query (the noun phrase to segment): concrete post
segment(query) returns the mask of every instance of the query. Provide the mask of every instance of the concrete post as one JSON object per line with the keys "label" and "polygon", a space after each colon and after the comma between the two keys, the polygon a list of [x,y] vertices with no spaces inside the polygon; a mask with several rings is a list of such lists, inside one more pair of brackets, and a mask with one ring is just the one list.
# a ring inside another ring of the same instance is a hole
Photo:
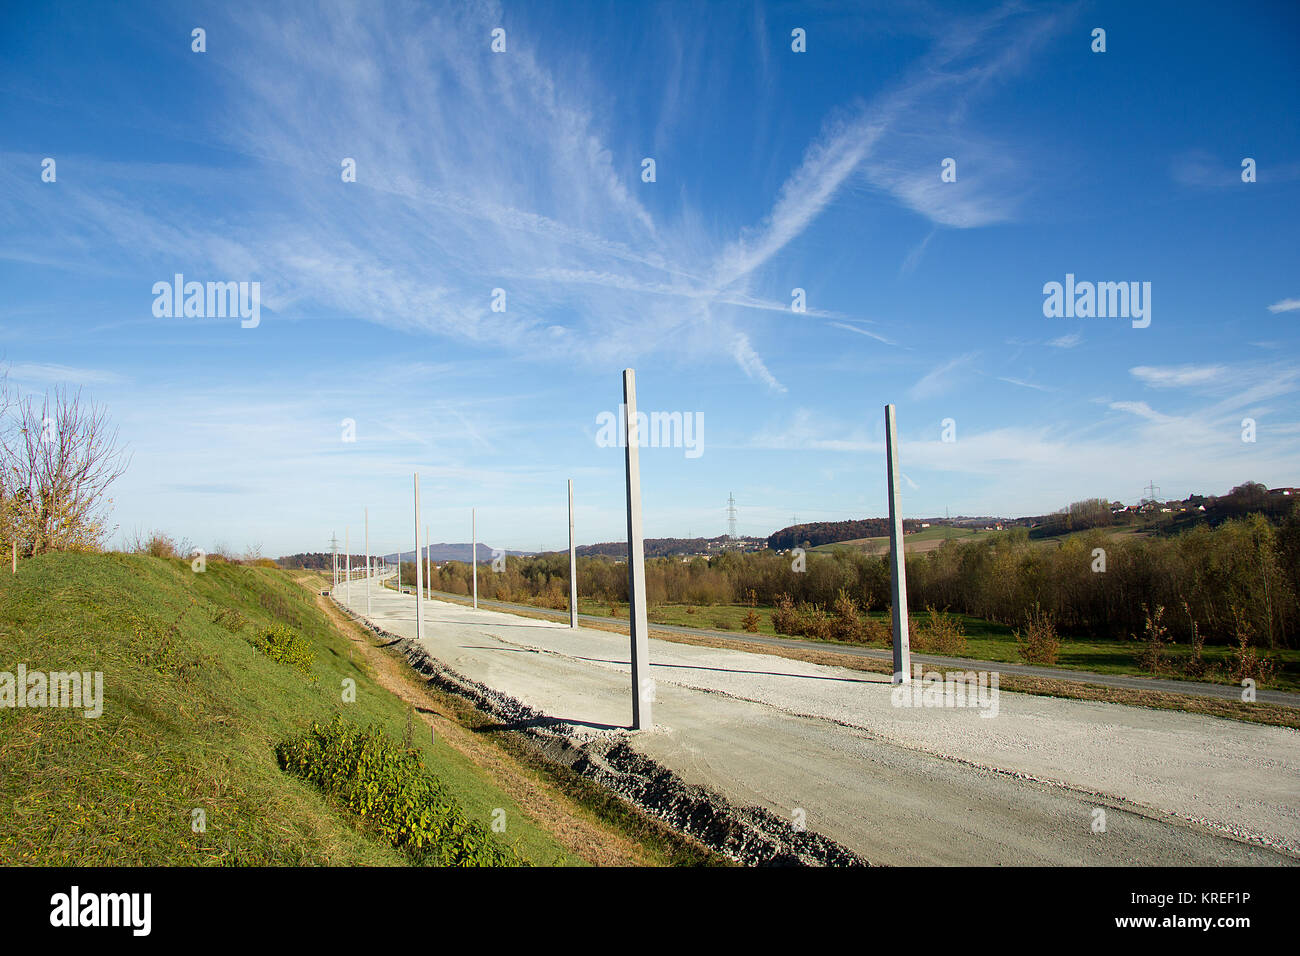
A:
{"label": "concrete post", "polygon": [[900,501],[900,481],[895,414],[895,405],[887,404],[885,410],[888,497],[890,526],[892,619],[893,631],[893,684],[910,683],[910,642],[905,571],[905,546]]}
{"label": "concrete post", "polygon": [[429,592],[429,597],[432,598],[432,574],[431,557],[429,553],[429,544],[430,540],[429,533],[429,528],[427,524],[425,527],[425,547],[426,551],[425,556],[425,582]]}
{"label": "concrete post", "polygon": [[350,593],[351,573],[350,568],[350,553],[349,528],[345,527],[345,565],[346,580],[345,593],[345,601],[349,607],[351,606]]}
{"label": "concrete post", "polygon": [[572,479],[568,479],[569,530],[570,614],[570,627],[576,629],[578,625],[577,585],[576,566],[576,552],[574,532],[573,487]]}
{"label": "concrete post", "polygon": [[417,642],[422,642],[423,636],[423,580],[421,556],[420,532],[420,503],[419,476],[417,471],[414,476],[414,505],[415,539],[416,597],[416,636]]}
{"label": "concrete post", "polygon": [[627,422],[625,457],[628,524],[628,548],[629,604],[632,696],[632,730],[653,728],[652,709],[654,686],[648,672],[648,626],[645,590],[645,573],[639,471],[639,433],[637,419],[634,369],[625,369],[623,374],[624,408]]}
{"label": "concrete post", "polygon": [[12,573],[16,575],[18,561],[17,548],[17,543],[15,540],[12,544]]}
{"label": "concrete post", "polygon": [[366,571],[366,605],[367,615],[371,614],[371,586],[373,575],[373,568],[368,536],[368,507],[364,508],[365,522]]}
{"label": "concrete post", "polygon": [[472,565],[473,587],[473,606],[476,610],[478,606],[477,569],[477,548],[476,525],[476,511],[472,508]]}

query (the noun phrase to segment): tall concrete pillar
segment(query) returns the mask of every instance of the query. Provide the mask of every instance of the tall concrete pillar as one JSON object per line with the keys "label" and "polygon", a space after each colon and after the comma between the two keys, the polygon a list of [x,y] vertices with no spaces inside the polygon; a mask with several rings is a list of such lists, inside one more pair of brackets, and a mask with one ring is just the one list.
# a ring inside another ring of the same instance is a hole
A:
{"label": "tall concrete pillar", "polygon": [[366,605],[367,615],[371,614],[371,583],[373,576],[373,567],[368,535],[368,506],[364,510],[365,539],[366,557]]}
{"label": "tall concrete pillar", "polygon": [[628,524],[628,550],[629,604],[632,698],[632,729],[653,729],[652,708],[655,687],[648,673],[648,624],[645,591],[645,574],[639,470],[639,431],[637,422],[634,369],[625,369],[623,374],[624,406],[627,423],[625,457]]}
{"label": "tall concrete pillar", "polygon": [[350,529],[345,526],[345,572],[346,576],[345,595],[345,600],[349,607],[351,606],[350,595],[350,584],[351,580],[350,565],[350,544],[349,537]]}
{"label": "tall concrete pillar", "polygon": [[476,610],[478,606],[477,569],[477,548],[476,525],[476,510],[472,508],[472,566],[473,588],[473,606]]}
{"label": "tall concrete pillar", "polygon": [[576,550],[574,532],[573,489],[572,479],[568,479],[569,532],[570,618],[570,627],[576,629],[578,625],[577,585],[576,564]]}
{"label": "tall concrete pillar", "polygon": [[887,404],[885,410],[888,497],[890,525],[892,617],[893,635],[893,684],[910,683],[910,646],[905,569],[905,546],[900,501],[900,475],[898,463],[895,405]]}
{"label": "tall concrete pillar", "polygon": [[417,631],[416,636],[417,642],[422,642],[423,636],[423,583],[420,536],[420,501],[419,476],[417,471],[414,475],[414,520],[415,542],[416,594],[416,619]]}
{"label": "tall concrete pillar", "polygon": [[429,591],[430,599],[432,595],[432,576],[431,557],[429,553],[429,544],[430,540],[429,533],[429,527],[427,524],[425,527],[425,584]]}

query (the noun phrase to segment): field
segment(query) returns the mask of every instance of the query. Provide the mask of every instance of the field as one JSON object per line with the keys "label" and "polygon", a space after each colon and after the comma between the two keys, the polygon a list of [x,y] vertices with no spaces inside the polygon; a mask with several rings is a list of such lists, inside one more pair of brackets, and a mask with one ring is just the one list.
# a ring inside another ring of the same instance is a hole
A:
{"label": "field", "polygon": [[[1145,675],[1135,660],[1139,645],[1136,641],[1093,640],[1068,637],[1063,639],[1055,667],[1107,674]],[[697,605],[662,604],[652,606],[647,613],[650,623],[730,632],[739,637],[745,635],[743,621],[751,609],[746,605]],[[966,653],[960,656],[1001,663],[1022,663],[1012,628],[967,615],[953,614],[961,623],[967,637]],[[1278,649],[1267,653],[1279,662],[1279,672],[1269,687],[1279,690],[1300,691],[1300,649]],[[1171,666],[1168,673],[1162,671],[1158,676],[1178,679],[1177,667],[1191,652],[1185,645],[1172,645],[1166,649]],[[777,636],[771,621],[772,607],[757,606],[753,609],[759,620],[758,634]],[[609,616],[610,603],[579,599],[580,613]],[[1222,646],[1205,646],[1204,657],[1213,665],[1222,665],[1227,659],[1229,648]],[[886,627],[890,626],[889,616],[881,611],[863,615],[881,621]],[[626,604],[615,605],[618,617],[626,619],[628,612]],[[925,620],[925,613],[912,611],[913,619]]]}
{"label": "field", "polygon": [[[925,529],[905,536],[905,551],[909,554],[925,553],[937,549],[949,540],[964,541],[979,539],[987,540],[1006,532],[992,531],[962,527],[937,526]],[[817,553],[831,553],[840,548],[848,548],[878,555],[888,553],[889,543],[888,536],[848,540],[816,546],[808,550]],[[1108,537],[1114,539],[1136,536],[1151,533],[1148,528],[1132,525],[1105,530]],[[1069,539],[1086,532],[1073,532],[1062,535],[1030,539],[1032,543],[1040,547],[1057,546]]]}
{"label": "field", "polygon": [[[988,532],[970,528],[943,526],[935,526],[905,536],[905,553],[923,553],[939,547],[947,540],[962,540],[981,536],[986,537],[999,532]],[[808,550],[819,553],[828,553],[840,548],[850,548],[873,554],[882,554],[888,552],[889,540],[888,536],[855,539],[819,545]]]}

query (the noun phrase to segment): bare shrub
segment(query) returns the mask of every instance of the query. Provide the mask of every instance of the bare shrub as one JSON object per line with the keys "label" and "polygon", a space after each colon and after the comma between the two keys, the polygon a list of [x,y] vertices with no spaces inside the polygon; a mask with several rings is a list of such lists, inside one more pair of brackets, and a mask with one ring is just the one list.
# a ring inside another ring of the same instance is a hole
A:
{"label": "bare shrub", "polygon": [[832,619],[819,604],[801,604],[797,610],[798,622],[798,633],[813,639],[827,641],[832,639],[834,634]]}
{"label": "bare shrub", "polygon": [[1158,604],[1153,609],[1143,604],[1145,618],[1143,643],[1137,654],[1136,659],[1139,668],[1153,674],[1157,673],[1164,668],[1164,652],[1168,637],[1168,630],[1162,623],[1164,607]]}
{"label": "bare shrub", "polygon": [[164,558],[176,558],[181,556],[180,545],[165,532],[154,530],[147,533],[136,531],[129,545],[132,553]]}
{"label": "bare shrub", "polygon": [[799,616],[795,609],[793,601],[788,594],[782,594],[778,600],[772,615],[773,630],[778,634],[793,635],[801,633],[799,629]]}
{"label": "bare shrub", "polygon": [[1237,646],[1231,652],[1228,663],[1228,673],[1233,682],[1239,684],[1244,680],[1252,680],[1258,685],[1263,686],[1271,681],[1276,671],[1276,662],[1268,658],[1260,658],[1251,645],[1252,631],[1247,617],[1234,607],[1233,614],[1236,627]]}
{"label": "bare shrub", "polygon": [[742,621],[742,625],[745,631],[751,633],[758,633],[760,624],[760,619],[755,610],[751,608],[747,613]]}
{"label": "bare shrub", "polygon": [[909,636],[911,644],[918,650],[951,655],[962,655],[966,649],[966,636],[962,624],[955,616],[944,611],[938,611],[931,605],[927,609],[927,620],[920,625],[915,617],[910,620]]}
{"label": "bare shrub", "polygon": [[862,639],[863,643],[882,644],[888,647],[892,647],[893,642],[892,627],[883,621],[865,614],[861,620],[862,628]]}
{"label": "bare shrub", "polygon": [[1191,639],[1191,653],[1187,660],[1183,662],[1182,668],[1185,675],[1192,678],[1203,678],[1212,671],[1210,663],[1203,657],[1204,636],[1197,622],[1192,614],[1188,603],[1184,600],[1183,608],[1190,621]]}
{"label": "bare shrub", "polygon": [[1018,629],[1012,632],[1017,645],[1019,654],[1023,662],[1044,665],[1052,665],[1056,663],[1060,647],[1060,640],[1053,620],[1050,614],[1042,610],[1040,604],[1036,602],[1031,610],[1026,613],[1026,621],[1023,633]]}
{"label": "bare shrub", "polygon": [[856,603],[846,590],[842,589],[838,592],[833,608],[834,616],[831,623],[832,634],[835,639],[848,642],[859,642],[863,639],[864,629]]}

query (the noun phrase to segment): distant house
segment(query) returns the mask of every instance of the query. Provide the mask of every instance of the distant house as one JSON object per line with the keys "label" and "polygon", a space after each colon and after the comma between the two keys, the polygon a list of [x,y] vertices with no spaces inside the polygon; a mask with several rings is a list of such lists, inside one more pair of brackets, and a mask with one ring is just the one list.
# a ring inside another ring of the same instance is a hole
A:
{"label": "distant house", "polygon": [[922,522],[921,524],[921,528],[923,529],[931,527],[930,523],[926,522]]}
{"label": "distant house", "polygon": [[1273,489],[1269,489],[1268,494],[1271,496],[1283,496],[1287,497],[1300,495],[1300,489],[1289,487],[1280,487]]}

